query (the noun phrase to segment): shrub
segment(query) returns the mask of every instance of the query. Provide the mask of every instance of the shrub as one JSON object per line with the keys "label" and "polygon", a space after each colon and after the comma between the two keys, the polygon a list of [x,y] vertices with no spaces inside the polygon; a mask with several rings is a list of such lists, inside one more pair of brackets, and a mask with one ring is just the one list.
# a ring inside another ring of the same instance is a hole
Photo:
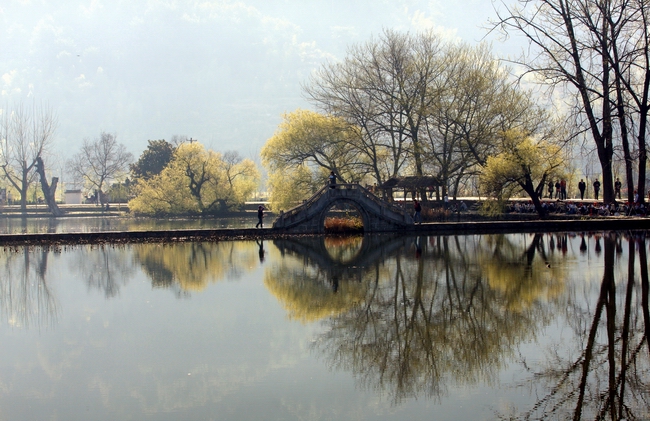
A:
{"label": "shrub", "polygon": [[325,226],[325,232],[330,233],[342,233],[359,232],[363,232],[363,222],[360,217],[354,216],[348,216],[344,217],[327,217],[324,224]]}

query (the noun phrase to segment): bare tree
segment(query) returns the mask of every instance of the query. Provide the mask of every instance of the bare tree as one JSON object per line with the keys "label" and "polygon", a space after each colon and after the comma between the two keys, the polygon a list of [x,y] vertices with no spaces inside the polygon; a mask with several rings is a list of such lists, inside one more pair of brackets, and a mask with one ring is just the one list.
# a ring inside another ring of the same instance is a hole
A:
{"label": "bare tree", "polygon": [[81,151],[73,156],[68,162],[68,166],[74,177],[84,183],[87,187],[95,189],[101,204],[103,206],[105,202],[103,190],[106,184],[123,176],[128,173],[129,165],[133,160],[133,155],[127,151],[125,145],[118,143],[115,135],[110,133],[102,132],[100,137],[91,142],[87,139],[84,139]]}
{"label": "bare tree", "polygon": [[7,107],[1,111],[0,126],[0,165],[3,174],[9,182],[19,193],[21,197],[21,209],[25,213],[27,202],[27,193],[30,186],[35,179],[34,167],[52,142],[57,124],[57,120],[51,108],[42,105],[37,107],[34,103],[30,108],[20,104],[11,109]]}
{"label": "bare tree", "polygon": [[433,82],[445,64],[441,59],[443,46],[441,39],[431,33],[414,36],[386,30],[379,38],[351,49],[349,55],[342,63],[326,65],[316,73],[304,88],[307,97],[328,113],[342,118],[360,128],[361,136],[357,144],[350,146],[358,151],[359,157],[365,158],[359,165],[371,165],[366,172],[372,174],[378,184],[401,173],[404,167],[409,167],[409,171],[419,176],[423,176],[424,115],[433,104],[439,84]]}

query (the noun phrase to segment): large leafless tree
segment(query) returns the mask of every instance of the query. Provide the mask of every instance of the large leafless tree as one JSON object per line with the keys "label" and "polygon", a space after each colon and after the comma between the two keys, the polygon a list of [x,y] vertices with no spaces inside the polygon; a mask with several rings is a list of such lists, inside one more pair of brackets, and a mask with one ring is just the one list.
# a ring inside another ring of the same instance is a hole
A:
{"label": "large leafless tree", "polygon": [[132,154],[126,150],[126,146],[118,142],[115,135],[110,133],[102,132],[99,137],[92,141],[85,139],[79,152],[72,157],[68,162],[68,166],[74,177],[76,179],[82,182],[89,188],[96,190],[100,201],[103,207],[105,199],[103,192],[104,187],[110,182],[120,178],[128,173],[129,165],[133,160]]}
{"label": "large leafless tree", "polygon": [[55,130],[57,126],[57,119],[52,109],[46,106],[33,104],[29,107],[22,104],[18,104],[12,108],[6,107],[1,110],[0,121],[0,165],[3,174],[10,184],[17,190],[21,197],[20,201],[22,212],[26,211],[28,190],[35,179],[35,167],[53,141]]}

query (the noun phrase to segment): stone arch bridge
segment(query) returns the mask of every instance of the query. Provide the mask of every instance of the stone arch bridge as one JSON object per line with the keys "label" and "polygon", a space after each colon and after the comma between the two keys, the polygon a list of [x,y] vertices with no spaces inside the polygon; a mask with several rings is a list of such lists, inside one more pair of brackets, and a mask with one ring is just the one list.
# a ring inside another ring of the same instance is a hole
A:
{"label": "stone arch bridge", "polygon": [[309,199],[302,204],[293,208],[286,212],[282,212],[274,223],[272,228],[293,233],[324,233],[324,222],[329,209],[336,205],[345,204],[352,206],[358,211],[362,219],[365,232],[381,232],[401,230],[413,224],[411,216],[398,205],[382,200],[367,189],[358,184],[337,184],[334,189],[329,185],[324,186]]}

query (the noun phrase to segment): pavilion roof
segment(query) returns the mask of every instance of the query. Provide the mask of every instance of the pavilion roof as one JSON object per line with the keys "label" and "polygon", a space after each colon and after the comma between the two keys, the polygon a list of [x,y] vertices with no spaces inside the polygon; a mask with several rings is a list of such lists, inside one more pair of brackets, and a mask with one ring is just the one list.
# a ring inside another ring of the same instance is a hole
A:
{"label": "pavilion roof", "polygon": [[404,188],[408,189],[421,188],[425,188],[431,186],[437,186],[440,184],[437,177],[427,176],[407,176],[405,177],[399,177],[390,179],[385,182],[379,187],[383,189]]}

